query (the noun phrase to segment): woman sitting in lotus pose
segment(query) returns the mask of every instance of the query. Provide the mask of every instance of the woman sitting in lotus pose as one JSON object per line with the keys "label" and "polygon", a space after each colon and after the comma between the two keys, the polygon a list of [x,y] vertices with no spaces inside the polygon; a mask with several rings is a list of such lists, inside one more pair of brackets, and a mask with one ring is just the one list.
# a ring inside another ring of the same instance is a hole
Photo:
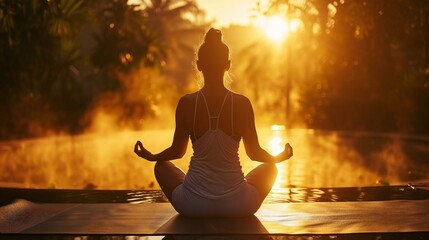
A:
{"label": "woman sitting in lotus pose", "polygon": [[[178,103],[175,116],[176,124],[172,146],[157,154],[153,154],[146,149],[139,140],[135,145],[134,152],[139,156],[147,160],[156,162],[155,167],[155,176],[162,190],[173,206],[181,215],[195,217],[239,217],[252,215],[258,210],[262,202],[270,191],[277,175],[276,164],[292,157],[293,151],[289,144],[285,144],[285,150],[276,156],[272,156],[260,147],[255,126],[254,114],[251,102],[244,96],[229,91],[223,84],[224,73],[230,68],[229,49],[222,41],[222,35],[220,31],[212,28],[206,34],[204,42],[199,48],[197,64],[198,70],[202,72],[204,79],[204,86],[197,92],[183,96]],[[263,163],[244,176],[241,166],[238,153],[239,143],[242,138],[248,158]],[[169,160],[180,159],[185,154],[189,138],[192,140],[193,153],[187,174]]]}

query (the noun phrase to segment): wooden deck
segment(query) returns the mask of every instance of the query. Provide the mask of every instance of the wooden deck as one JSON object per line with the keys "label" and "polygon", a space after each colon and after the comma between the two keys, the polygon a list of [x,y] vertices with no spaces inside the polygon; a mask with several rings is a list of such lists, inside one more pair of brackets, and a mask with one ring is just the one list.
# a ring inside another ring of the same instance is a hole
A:
{"label": "wooden deck", "polygon": [[254,216],[245,218],[215,219],[195,219],[179,216],[174,210],[169,203],[122,204],[36,204],[23,200],[19,200],[12,204],[0,208],[0,233],[56,234],[130,234],[156,235],[179,234],[327,234],[393,232],[429,232],[429,200],[397,201],[351,202],[295,203],[264,204]]}

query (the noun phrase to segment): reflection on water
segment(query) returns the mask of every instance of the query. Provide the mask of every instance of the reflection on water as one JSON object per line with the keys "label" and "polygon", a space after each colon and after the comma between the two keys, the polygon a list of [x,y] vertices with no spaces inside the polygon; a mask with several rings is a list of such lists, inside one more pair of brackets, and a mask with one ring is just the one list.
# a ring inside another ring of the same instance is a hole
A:
{"label": "reflection on water", "polygon": [[[277,155],[283,151],[286,143],[285,137],[283,133],[284,129],[285,131],[285,126],[281,125],[272,125],[271,128],[271,135],[268,139],[268,148],[267,150],[273,155]],[[281,188],[281,184],[285,182],[284,179],[283,181],[285,175],[286,177],[285,169],[284,167],[280,167],[279,169],[278,167],[278,175],[272,189],[276,189]]]}
{"label": "reflection on water", "polygon": [[[429,184],[418,184],[420,185],[410,186],[357,187],[339,188],[278,188],[271,191],[263,202],[268,204],[273,203],[320,202],[341,202],[364,201],[379,201],[402,200],[429,200]],[[0,206],[6,205],[11,203],[18,199],[25,199],[32,202],[45,203],[121,203],[138,204],[168,202],[167,198],[163,194],[160,190],[95,190],[35,189],[13,188],[0,188],[1,197],[0,200]]]}
{"label": "reflection on water", "polygon": [[[274,189],[282,189],[350,187],[390,185],[405,185],[410,182],[426,181],[429,170],[429,138],[412,136],[390,135],[363,133],[346,133],[303,130],[287,130],[284,126],[276,125],[270,128],[259,129],[260,144],[274,154],[282,151],[285,143],[290,142],[294,149],[294,157],[290,160],[278,164],[279,175]],[[30,140],[4,142],[0,143],[0,185],[33,188],[80,189],[160,189],[153,178],[153,163],[144,161],[135,156],[132,149],[137,138],[142,140],[143,144],[154,152],[158,152],[169,146],[174,131],[160,130],[159,131],[127,132],[74,136],[64,136]],[[248,160],[242,145],[240,153],[244,173],[248,172],[260,163]],[[174,162],[186,171],[192,153],[190,145],[184,159]]]}
{"label": "reflection on water", "polygon": [[271,154],[276,155],[280,153],[284,150],[285,141],[284,136],[285,135],[281,132],[285,130],[285,127],[282,125],[272,125],[271,128],[272,132],[272,136],[270,138],[269,143],[268,141],[269,149]]}

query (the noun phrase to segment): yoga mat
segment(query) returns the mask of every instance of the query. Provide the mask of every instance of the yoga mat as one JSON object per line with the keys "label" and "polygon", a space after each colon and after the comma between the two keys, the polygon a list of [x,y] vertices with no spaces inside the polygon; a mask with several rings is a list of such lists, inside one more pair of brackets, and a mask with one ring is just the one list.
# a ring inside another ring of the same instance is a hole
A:
{"label": "yoga mat", "polygon": [[19,232],[25,229],[38,224],[45,221],[50,218],[60,213],[78,205],[75,204],[37,204],[24,200],[19,200],[11,204],[7,205],[0,208],[0,233],[14,233]]}

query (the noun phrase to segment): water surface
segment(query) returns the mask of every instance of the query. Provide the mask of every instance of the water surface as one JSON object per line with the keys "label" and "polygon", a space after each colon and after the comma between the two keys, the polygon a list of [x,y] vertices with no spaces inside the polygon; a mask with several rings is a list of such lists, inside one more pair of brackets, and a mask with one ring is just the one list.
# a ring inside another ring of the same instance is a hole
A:
{"label": "water surface", "polygon": [[[296,188],[329,188],[379,186],[415,184],[421,182],[426,182],[429,175],[429,138],[422,136],[411,136],[386,134],[329,132],[307,130],[288,130],[278,125],[259,129],[260,144],[271,153],[278,153],[288,141],[294,148],[293,159],[277,164],[280,173],[273,189]],[[148,149],[156,153],[171,145],[173,130],[154,130],[140,132],[130,131],[72,136],[62,136],[0,143],[0,185],[12,187],[66,189],[147,189],[160,189],[154,178],[153,169],[154,163],[145,161],[137,157],[133,152],[134,143],[139,138]],[[260,163],[248,160],[242,145],[239,152],[244,173],[247,173]],[[186,172],[192,152],[190,145],[184,158],[174,161]]]}

